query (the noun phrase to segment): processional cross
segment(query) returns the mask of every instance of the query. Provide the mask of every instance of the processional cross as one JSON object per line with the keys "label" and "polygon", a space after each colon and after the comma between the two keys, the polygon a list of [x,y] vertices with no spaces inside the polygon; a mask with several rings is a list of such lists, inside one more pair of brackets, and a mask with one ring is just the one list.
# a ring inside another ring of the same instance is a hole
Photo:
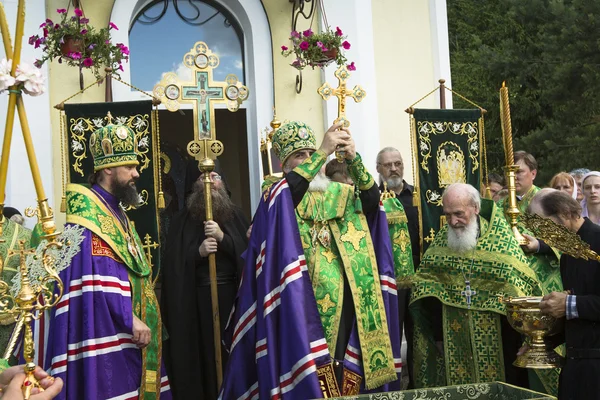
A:
{"label": "processional cross", "polygon": [[[211,51],[205,42],[196,42],[190,52],[186,53],[183,58],[184,65],[191,69],[194,75],[194,82],[181,82],[175,73],[168,73],[164,75],[160,83],[154,87],[154,95],[159,98],[168,110],[173,112],[179,110],[182,103],[192,104],[194,119],[194,139],[187,144],[187,152],[198,161],[199,168],[204,174],[204,195],[207,221],[213,219],[212,209],[211,184],[210,172],[214,170],[215,165],[214,160],[224,152],[223,144],[216,139],[215,112],[215,104],[225,104],[230,111],[234,112],[238,110],[241,103],[247,99],[249,94],[248,88],[240,83],[236,75],[227,75],[225,82],[213,81],[213,71],[219,64],[219,57]],[[211,300],[212,304],[215,359],[218,388],[222,382],[222,372],[220,324],[216,275],[216,263],[215,254],[211,253],[209,257],[209,272],[211,287]]]}
{"label": "processional cross", "polygon": [[[337,118],[332,122],[335,124],[342,122],[344,127],[349,127],[350,123],[346,116],[346,98],[349,97],[353,98],[356,103],[361,102],[366,96],[365,90],[360,85],[356,85],[351,91],[346,87],[346,83],[350,75],[349,71],[345,65],[341,65],[334,73],[339,82],[338,87],[333,89],[330,84],[326,82],[317,90],[318,94],[326,101],[335,96],[338,100],[338,113]],[[343,152],[336,152],[336,158],[339,162],[343,162],[344,157]]]}
{"label": "processional cross", "polygon": [[346,116],[346,98],[349,97],[353,98],[356,103],[361,102],[366,96],[365,90],[360,85],[356,85],[351,91],[346,87],[346,83],[350,75],[349,71],[345,65],[341,65],[334,73],[339,82],[338,87],[333,89],[329,83],[324,83],[317,91],[326,102],[333,96],[337,97],[338,101],[338,115],[333,124],[343,122],[345,127],[349,127],[350,123]]}

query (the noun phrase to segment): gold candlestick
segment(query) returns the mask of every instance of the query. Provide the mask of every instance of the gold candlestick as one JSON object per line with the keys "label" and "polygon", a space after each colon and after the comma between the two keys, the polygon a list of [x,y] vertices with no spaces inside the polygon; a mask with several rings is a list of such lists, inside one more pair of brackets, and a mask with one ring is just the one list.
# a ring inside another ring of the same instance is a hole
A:
{"label": "gold candlestick", "polygon": [[514,235],[520,245],[526,245],[528,241],[519,231],[517,227],[518,219],[520,212],[517,206],[516,188],[515,179],[516,173],[520,167],[514,163],[514,152],[512,138],[512,131],[508,90],[504,81],[500,93],[500,112],[503,142],[504,146],[506,163],[505,172],[509,194],[508,197],[508,208],[506,212],[509,216],[511,228]]}

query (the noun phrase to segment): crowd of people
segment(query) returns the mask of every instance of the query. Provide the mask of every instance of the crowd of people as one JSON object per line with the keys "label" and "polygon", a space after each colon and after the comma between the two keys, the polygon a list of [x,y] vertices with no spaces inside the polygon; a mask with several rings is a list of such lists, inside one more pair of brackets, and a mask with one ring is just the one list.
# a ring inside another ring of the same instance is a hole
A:
{"label": "crowd of people", "polygon": [[[441,202],[446,222],[423,253],[420,214],[414,203],[415,188],[404,179],[404,161],[398,149],[386,146],[376,156],[377,180],[367,171],[348,128],[333,124],[318,147],[314,131],[302,122],[286,122],[273,135],[273,148],[282,165],[283,177],[270,177],[264,182],[262,199],[250,223],[230,198],[230,190],[219,168],[209,174],[215,218],[206,221],[203,176],[194,164],[186,174],[185,207],[172,219],[163,248],[161,300],[155,296],[151,271],[134,226],[118,203],[137,206],[138,159],[132,130],[112,123],[94,132],[89,141],[95,168],[88,186],[67,186],[67,223],[82,227],[84,238],[80,252],[60,275],[65,287],[63,298],[50,315],[35,323],[38,332],[46,332],[42,368],[35,373],[42,385],[32,398],[99,399],[153,398],[198,399],[315,398],[355,395],[359,393],[501,381],[570,399],[597,398],[600,386],[596,376],[600,367],[600,262],[578,259],[559,253],[520,224],[528,243],[522,246],[514,236],[507,219],[507,191],[503,178],[492,173],[482,191],[463,182],[446,186]],[[535,187],[538,165],[532,154],[515,151],[518,210],[540,215],[564,226],[600,253],[600,172],[581,169],[555,174],[546,190]],[[500,296],[543,296],[542,310],[557,318],[566,318],[565,331],[551,339],[550,348],[566,344],[566,364],[561,370],[529,370],[513,366],[514,360],[528,348],[524,338],[509,326]],[[218,387],[208,258],[216,258],[224,382]],[[19,400],[24,377],[15,366],[0,374],[2,398]],[[5,214],[3,234],[5,243],[28,233]],[[406,358],[402,359],[402,337],[406,337]]]}

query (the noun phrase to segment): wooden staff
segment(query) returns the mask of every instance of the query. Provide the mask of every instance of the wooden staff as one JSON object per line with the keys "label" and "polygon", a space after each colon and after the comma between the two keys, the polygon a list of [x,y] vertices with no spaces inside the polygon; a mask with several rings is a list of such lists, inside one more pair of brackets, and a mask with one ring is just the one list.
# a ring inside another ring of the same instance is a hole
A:
{"label": "wooden staff", "polygon": [[[216,254],[212,253],[208,255],[209,267],[209,273],[213,319],[214,346],[215,354],[215,360],[218,386],[220,389],[222,382],[222,367],[221,346],[220,323],[220,318],[218,298],[218,291],[216,273]],[[210,176],[215,167],[214,159],[207,157],[199,162],[200,169],[203,173],[204,193],[206,216],[206,221],[213,221],[211,177]]]}

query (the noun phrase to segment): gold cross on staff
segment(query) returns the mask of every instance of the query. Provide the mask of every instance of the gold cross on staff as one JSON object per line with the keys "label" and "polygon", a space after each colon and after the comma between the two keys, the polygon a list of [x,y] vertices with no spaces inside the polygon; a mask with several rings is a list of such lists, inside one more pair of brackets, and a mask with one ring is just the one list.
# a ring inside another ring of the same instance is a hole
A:
{"label": "gold cross on staff", "polygon": [[345,127],[349,127],[350,123],[346,117],[346,98],[349,97],[353,98],[356,103],[361,102],[366,96],[365,90],[360,85],[356,85],[351,91],[346,86],[346,82],[349,78],[350,74],[346,66],[342,65],[336,70],[334,75],[338,78],[339,84],[337,88],[332,88],[326,81],[317,91],[326,102],[332,95],[338,98],[338,115],[333,124],[343,122]]}
{"label": "gold cross on staff", "polygon": [[179,110],[181,104],[191,104],[193,108],[194,120],[194,141],[216,138],[215,117],[215,104],[225,104],[230,111],[234,112],[238,110],[241,103],[249,97],[249,89],[242,84],[234,74],[229,74],[224,82],[213,81],[213,70],[219,66],[219,57],[209,49],[205,42],[196,42],[193,48],[183,56],[183,64],[193,71],[193,82],[182,82],[176,74],[172,72],[165,74],[160,82],[155,86],[153,91],[155,96],[160,99],[167,109],[172,112]]}
{"label": "gold cross on staff", "polygon": [[189,154],[199,161],[207,159],[215,160],[219,156],[224,152],[223,143],[217,140],[201,139],[203,140],[194,140],[188,143],[187,149]]}
{"label": "gold cross on staff", "polygon": [[144,238],[144,243],[142,247],[146,255],[148,264],[151,269],[153,267],[152,258],[152,250],[158,248],[159,244],[155,242],[153,242],[151,236],[147,233]]}

